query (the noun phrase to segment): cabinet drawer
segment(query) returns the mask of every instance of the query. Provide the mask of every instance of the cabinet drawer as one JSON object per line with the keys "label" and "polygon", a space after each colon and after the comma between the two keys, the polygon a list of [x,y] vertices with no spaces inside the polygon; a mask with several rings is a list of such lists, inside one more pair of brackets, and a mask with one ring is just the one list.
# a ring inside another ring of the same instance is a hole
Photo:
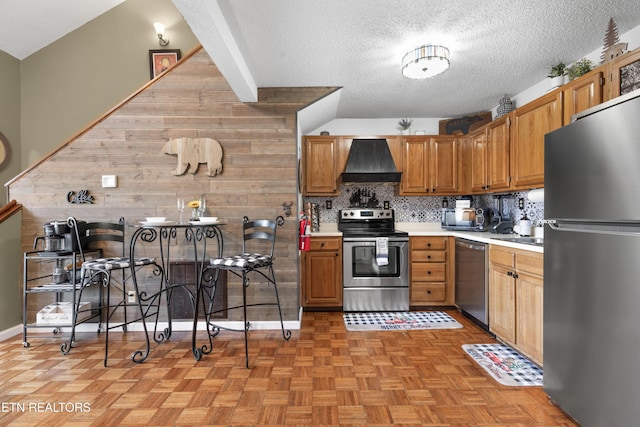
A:
{"label": "cabinet drawer", "polygon": [[498,246],[494,245],[490,245],[490,254],[489,258],[491,263],[503,265],[508,267],[515,268],[515,255],[512,249],[504,249]]}
{"label": "cabinet drawer", "polygon": [[446,249],[448,237],[444,236],[421,236],[419,237],[412,237],[410,242],[411,250],[418,250],[422,249],[429,250],[442,250]]}
{"label": "cabinet drawer", "polygon": [[324,239],[311,238],[310,243],[310,250],[314,251],[315,250],[340,250],[342,247],[342,242],[340,238],[329,239],[323,238]]}
{"label": "cabinet drawer", "polygon": [[446,289],[445,283],[411,283],[411,302],[414,304],[436,302],[443,302],[446,298],[445,288]]}
{"label": "cabinet drawer", "polygon": [[415,251],[411,253],[412,261],[415,262],[446,262],[446,251],[439,250],[437,251],[424,250],[426,251],[418,250],[420,251]]}
{"label": "cabinet drawer", "polygon": [[446,263],[412,263],[411,265],[412,269],[411,274],[411,278],[412,282],[415,281],[442,282],[446,281]]}
{"label": "cabinet drawer", "polygon": [[520,272],[527,272],[535,275],[542,276],[543,274],[543,256],[540,254],[532,254],[516,253],[516,269]]}

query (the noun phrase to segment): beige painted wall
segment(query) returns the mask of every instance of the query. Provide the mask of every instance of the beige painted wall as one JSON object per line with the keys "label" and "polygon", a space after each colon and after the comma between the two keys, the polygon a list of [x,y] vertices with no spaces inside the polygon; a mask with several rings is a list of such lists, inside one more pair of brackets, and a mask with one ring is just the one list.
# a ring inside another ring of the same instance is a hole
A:
{"label": "beige painted wall", "polygon": [[[17,214],[0,224],[0,330],[19,324],[21,317],[21,295],[19,278],[21,262],[20,249],[20,227],[21,215]],[[0,180],[4,183],[20,172],[20,61],[5,53],[0,51],[0,130],[9,142],[9,163],[0,172]],[[0,196],[0,205],[4,205],[6,201],[6,193],[2,192]]]}

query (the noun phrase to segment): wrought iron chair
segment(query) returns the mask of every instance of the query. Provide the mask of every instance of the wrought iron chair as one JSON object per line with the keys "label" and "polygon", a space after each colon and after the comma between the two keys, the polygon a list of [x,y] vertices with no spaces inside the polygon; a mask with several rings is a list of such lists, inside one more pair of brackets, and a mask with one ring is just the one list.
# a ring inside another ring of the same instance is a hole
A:
{"label": "wrought iron chair", "polygon": [[[277,227],[281,226],[285,223],[283,216],[278,216],[275,221],[263,219],[250,221],[245,215],[242,226],[242,250],[241,254],[210,259],[211,269],[225,270],[241,278],[242,284],[242,306],[226,307],[226,311],[236,308],[243,308],[243,329],[245,345],[245,366],[249,368],[248,343],[248,331],[251,323],[247,321],[247,307],[262,306],[277,306],[282,330],[283,338],[288,341],[291,337],[291,330],[285,330],[279,296],[273,266]],[[275,302],[260,302],[247,304],[247,289],[250,284],[249,273],[256,273],[266,280],[268,284],[272,285],[275,293]],[[225,329],[219,326],[213,325],[214,329]],[[215,299],[215,289],[211,300]],[[255,251],[258,246],[262,251]]]}
{"label": "wrought iron chair", "polygon": [[[104,316],[105,324],[105,345],[104,366],[107,367],[109,336],[109,330],[121,326],[126,333],[127,325],[139,319],[127,320],[127,291],[125,285],[127,278],[127,270],[130,270],[132,265],[139,267],[156,263],[153,258],[136,258],[132,260],[125,255],[125,218],[120,218],[118,223],[102,222],[93,222],[89,223],[79,222],[73,216],[67,220],[69,225],[75,231],[78,249],[80,253],[82,262],[81,273],[79,280],[79,289],[74,302],[75,306],[69,342],[61,345],[62,354],[69,354],[74,342],[79,308],[83,298],[83,292],[93,285],[101,285],[106,291],[106,302],[104,292],[99,292],[99,304],[96,308],[99,312],[99,321],[98,334],[102,329],[102,321]],[[117,253],[111,257],[103,257],[102,246],[104,242],[113,242],[109,249],[114,249]],[[123,307],[123,321],[115,325],[109,325],[112,317],[120,307]],[[121,293],[121,297],[115,304],[111,304],[111,288],[117,288]],[[88,259],[89,250],[99,248],[99,257],[95,259]],[[122,273],[117,277],[113,274],[116,270]]]}

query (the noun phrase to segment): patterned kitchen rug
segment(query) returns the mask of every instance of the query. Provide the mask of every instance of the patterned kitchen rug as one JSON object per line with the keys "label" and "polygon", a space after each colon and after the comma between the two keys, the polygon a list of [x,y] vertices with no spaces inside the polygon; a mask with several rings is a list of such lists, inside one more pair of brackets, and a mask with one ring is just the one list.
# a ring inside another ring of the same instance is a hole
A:
{"label": "patterned kitchen rug", "polygon": [[530,360],[509,346],[500,344],[467,344],[462,346],[463,350],[498,382],[507,386],[543,386],[543,370],[530,361]]}
{"label": "patterned kitchen rug", "polygon": [[439,311],[417,311],[415,312],[366,312],[344,313],[343,316],[346,328],[350,331],[394,330],[446,329],[451,329],[462,328],[462,325],[446,313]]}

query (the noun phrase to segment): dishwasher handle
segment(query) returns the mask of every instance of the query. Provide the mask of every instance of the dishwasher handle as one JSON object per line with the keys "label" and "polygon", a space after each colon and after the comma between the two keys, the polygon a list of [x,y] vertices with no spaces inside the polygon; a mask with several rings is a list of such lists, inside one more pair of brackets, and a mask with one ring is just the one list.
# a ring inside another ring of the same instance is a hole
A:
{"label": "dishwasher handle", "polygon": [[456,246],[460,246],[468,249],[481,251],[485,251],[486,249],[486,244],[471,242],[469,241],[456,239]]}

